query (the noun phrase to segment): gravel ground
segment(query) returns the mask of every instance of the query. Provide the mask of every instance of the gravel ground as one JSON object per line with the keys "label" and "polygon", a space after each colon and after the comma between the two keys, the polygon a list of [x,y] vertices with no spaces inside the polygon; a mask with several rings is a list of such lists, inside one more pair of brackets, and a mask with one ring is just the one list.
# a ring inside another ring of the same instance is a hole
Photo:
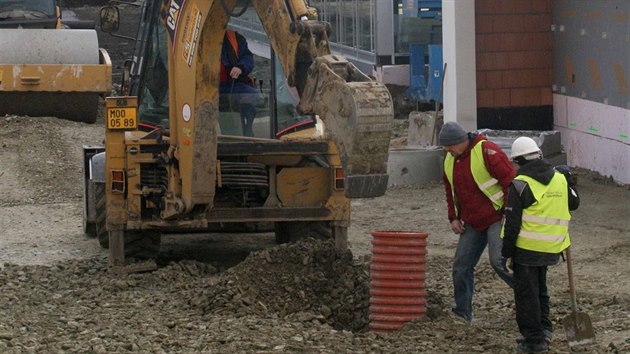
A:
{"label": "gravel ground", "polygon": [[[477,295],[475,305],[478,316],[471,328],[450,319],[446,314],[451,296],[448,257],[430,257],[427,270],[428,314],[391,334],[380,334],[368,331],[369,269],[366,262],[356,258],[348,251],[338,253],[330,242],[306,240],[296,244],[273,247],[251,253],[243,262],[220,274],[214,266],[193,260],[172,262],[151,273],[114,276],[107,272],[105,257],[59,262],[51,266],[22,266],[5,263],[0,273],[0,314],[4,320],[0,326],[0,351],[4,353],[103,353],[126,352],[153,353],[396,353],[418,352],[437,353],[487,352],[512,352],[514,331],[512,301],[508,290],[497,280],[490,267],[484,262],[477,268]],[[599,331],[628,331],[628,295],[590,298],[587,307]],[[627,337],[625,342],[602,343],[573,351],[622,353],[630,349]],[[554,353],[569,352],[559,330],[554,341]],[[556,322],[568,313],[565,305],[552,316]],[[557,303],[566,302],[566,294],[560,293]]]}

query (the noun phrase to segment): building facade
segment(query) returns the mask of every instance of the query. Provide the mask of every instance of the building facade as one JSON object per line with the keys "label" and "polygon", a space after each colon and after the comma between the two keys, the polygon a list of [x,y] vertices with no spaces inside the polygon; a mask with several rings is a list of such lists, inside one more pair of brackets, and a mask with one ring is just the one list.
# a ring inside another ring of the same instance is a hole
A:
{"label": "building facade", "polygon": [[[313,0],[308,3],[317,8],[321,18],[332,25],[331,44],[332,50],[354,62],[363,72],[371,73],[382,83],[408,86],[417,63],[410,60],[410,49],[414,43],[443,43],[443,61],[448,65],[444,77],[444,120],[460,122],[467,129],[485,128],[511,130],[560,130],[569,164],[597,171],[621,183],[630,184],[630,7],[630,0],[519,0],[515,1],[493,0]],[[252,40],[255,53],[263,56],[270,51],[256,14],[247,13],[243,17],[232,20],[231,25]]]}

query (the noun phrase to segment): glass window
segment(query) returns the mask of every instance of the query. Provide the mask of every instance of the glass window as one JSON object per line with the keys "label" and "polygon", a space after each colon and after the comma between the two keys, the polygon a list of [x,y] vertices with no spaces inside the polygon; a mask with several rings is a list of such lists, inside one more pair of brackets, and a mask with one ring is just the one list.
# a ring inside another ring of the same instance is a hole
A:
{"label": "glass window", "polygon": [[310,5],[318,10],[319,18],[321,20],[327,22],[331,25],[331,33],[329,38],[331,42],[338,42],[339,40],[337,34],[339,33],[338,16],[339,12],[337,10],[337,1],[328,1],[325,0],[321,1],[312,1]]}
{"label": "glass window", "polygon": [[337,44],[370,52],[374,52],[374,20],[375,16],[374,5],[374,0],[321,0],[317,1],[311,1],[310,5],[317,8],[321,20],[331,24],[332,32],[330,36],[330,41]]}
{"label": "glass window", "polygon": [[355,14],[353,5],[354,1],[342,1],[339,6],[340,12],[339,44],[342,44],[347,46],[354,47],[354,37],[356,32],[354,26]]}
{"label": "glass window", "polygon": [[[229,63],[223,61],[225,73],[220,84],[219,105],[219,123],[222,135],[241,135],[253,137],[270,137],[270,126],[272,117],[269,107],[270,86],[265,85],[270,82],[270,60],[265,58],[255,56],[250,49],[251,41],[247,38],[238,42],[238,48],[230,46],[231,41],[224,42],[224,49],[229,48],[233,54],[226,54]],[[235,79],[228,74],[232,68],[241,65],[245,63],[252,71],[247,75],[242,75]]]}
{"label": "glass window", "polygon": [[357,47],[362,50],[373,52],[374,50],[374,22],[373,20],[374,8],[372,0],[358,0],[357,7]]}
{"label": "glass window", "polygon": [[289,86],[286,79],[277,56],[274,55],[275,71],[275,91],[277,126],[276,133],[288,130],[292,127],[300,126],[307,122],[312,122],[315,118],[310,115],[300,115],[297,111],[297,106],[299,102],[299,97],[296,88]]}
{"label": "glass window", "polygon": [[146,67],[143,73],[143,86],[140,91],[138,99],[138,119],[142,122],[168,127],[169,102],[168,87],[168,70],[167,37],[165,26],[152,26],[151,32],[149,37],[148,50],[145,57]]}

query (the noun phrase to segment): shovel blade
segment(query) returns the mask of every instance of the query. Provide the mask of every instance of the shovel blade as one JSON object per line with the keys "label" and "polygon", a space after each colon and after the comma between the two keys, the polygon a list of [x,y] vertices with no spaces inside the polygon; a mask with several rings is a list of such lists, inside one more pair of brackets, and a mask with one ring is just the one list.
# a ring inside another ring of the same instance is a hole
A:
{"label": "shovel blade", "polygon": [[563,321],[566,336],[569,346],[584,345],[594,343],[595,339],[595,335],[590,318],[586,313],[577,312],[569,315],[564,318]]}

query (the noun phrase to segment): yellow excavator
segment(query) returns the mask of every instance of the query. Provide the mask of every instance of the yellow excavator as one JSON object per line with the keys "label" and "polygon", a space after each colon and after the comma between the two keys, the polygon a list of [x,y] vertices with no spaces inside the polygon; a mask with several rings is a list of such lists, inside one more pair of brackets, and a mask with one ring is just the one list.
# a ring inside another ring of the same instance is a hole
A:
{"label": "yellow excavator", "polygon": [[[110,251],[110,266],[116,271],[129,272],[154,268],[154,262],[135,260],[154,258],[158,253],[161,233],[185,233],[229,228],[235,226],[272,225],[278,243],[295,241],[305,237],[332,238],[339,248],[347,248],[347,230],[350,220],[350,198],[369,198],[384,195],[387,184],[386,168],[393,113],[392,97],[386,87],[361,72],[345,58],[332,54],[328,44],[330,25],[318,20],[316,10],[307,6],[305,0],[145,0],[142,5],[134,56],[126,66],[119,96],[106,98],[105,147],[84,147],[85,185],[84,229]],[[220,58],[223,38],[231,16],[248,9],[256,12],[268,37],[280,78],[271,85],[267,108],[258,107],[264,116],[255,118],[254,137],[221,134],[226,121],[219,107]],[[296,114],[288,119],[282,118],[280,96],[276,89],[281,86],[297,93]],[[119,5],[101,8],[101,29],[116,32],[120,22]]]}
{"label": "yellow excavator", "polygon": [[88,21],[62,21],[59,0],[0,0],[0,114],[13,114],[35,116],[51,116],[89,123],[94,123],[98,115],[100,96],[111,94],[111,61],[107,52],[98,46],[98,38],[94,28],[85,28]]}

